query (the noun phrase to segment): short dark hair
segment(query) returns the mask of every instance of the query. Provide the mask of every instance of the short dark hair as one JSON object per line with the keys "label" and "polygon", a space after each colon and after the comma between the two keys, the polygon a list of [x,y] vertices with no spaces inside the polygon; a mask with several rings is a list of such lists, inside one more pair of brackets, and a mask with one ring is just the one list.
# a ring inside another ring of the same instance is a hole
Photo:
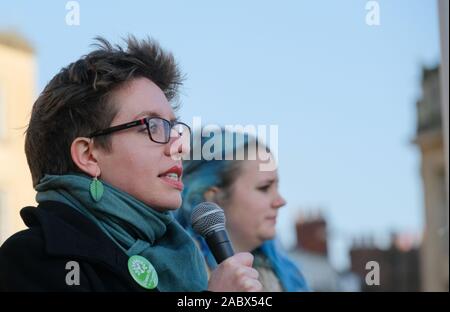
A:
{"label": "short dark hair", "polygon": [[[25,151],[34,187],[45,174],[62,174],[79,170],[72,160],[70,152],[70,147],[74,139],[81,136],[87,137],[91,132],[108,127],[118,112],[117,103],[114,103],[113,93],[134,79],[142,77],[148,78],[160,88],[171,103],[174,110],[178,108],[177,102],[178,88],[182,84],[183,78],[172,54],[163,50],[157,42],[149,38],[139,41],[134,36],[130,36],[125,39],[126,49],[118,45],[113,46],[106,39],[99,37],[95,38],[96,42],[96,49],[78,60],[61,69],[46,86],[33,105],[31,116],[26,132],[25,145]],[[95,139],[95,144],[110,152],[111,146],[109,135]]]}

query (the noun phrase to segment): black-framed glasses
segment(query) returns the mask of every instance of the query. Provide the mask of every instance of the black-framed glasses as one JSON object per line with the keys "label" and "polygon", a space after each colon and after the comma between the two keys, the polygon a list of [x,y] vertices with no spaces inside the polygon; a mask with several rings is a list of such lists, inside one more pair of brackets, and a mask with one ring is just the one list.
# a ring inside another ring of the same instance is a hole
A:
{"label": "black-framed glasses", "polygon": [[157,117],[147,117],[126,123],[101,130],[95,131],[88,136],[91,138],[99,136],[104,135],[142,125],[145,125],[150,139],[151,141],[162,144],[165,144],[169,142],[171,137],[172,131],[176,132],[178,136],[184,139],[190,139],[191,129],[187,124],[177,121],[170,121],[163,118]]}

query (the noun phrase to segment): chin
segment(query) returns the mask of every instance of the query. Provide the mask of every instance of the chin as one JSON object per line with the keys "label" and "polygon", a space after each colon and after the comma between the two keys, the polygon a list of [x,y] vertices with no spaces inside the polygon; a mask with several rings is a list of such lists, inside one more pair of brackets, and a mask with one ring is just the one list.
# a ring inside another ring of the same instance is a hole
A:
{"label": "chin", "polygon": [[182,202],[180,193],[176,194],[166,194],[159,196],[159,198],[155,201],[154,199],[150,200],[150,199],[144,201],[147,205],[160,212],[176,210],[180,207]]}
{"label": "chin", "polygon": [[181,195],[182,194],[176,194],[178,195],[173,195],[170,197],[167,198],[169,199],[165,201],[161,201],[158,206],[162,208],[162,210],[166,210],[168,211],[175,210],[181,207],[182,202]]}
{"label": "chin", "polygon": [[264,237],[264,240],[270,240],[274,238],[276,234],[276,233],[275,229],[269,229],[265,231],[264,231],[263,235],[260,236]]}
{"label": "chin", "polygon": [[165,207],[165,210],[169,210],[171,211],[176,210],[181,207],[181,202],[180,204],[168,205]]}

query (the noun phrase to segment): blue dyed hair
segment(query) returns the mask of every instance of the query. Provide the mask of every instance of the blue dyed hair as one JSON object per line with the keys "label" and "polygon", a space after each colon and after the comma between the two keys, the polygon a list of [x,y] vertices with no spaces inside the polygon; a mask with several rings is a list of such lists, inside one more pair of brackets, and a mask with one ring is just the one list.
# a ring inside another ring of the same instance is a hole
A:
{"label": "blue dyed hair", "polygon": [[[225,160],[226,156],[232,153],[235,154],[238,150],[245,149],[253,142],[257,145],[257,140],[247,134],[237,134],[222,129],[219,131],[213,132],[211,136],[207,137],[202,137],[200,142],[194,142],[194,146],[191,150],[191,159],[193,158],[193,152],[197,143],[202,150],[209,140],[214,140],[217,135],[233,139],[230,145],[224,138],[212,146],[218,150],[209,151],[214,158],[209,160],[204,158],[202,152],[201,159],[186,160],[183,163],[183,182],[185,185],[182,195],[183,200],[181,208],[177,210],[176,215],[180,223],[186,228],[190,228],[190,219],[193,208],[200,203],[205,201],[204,194],[207,190],[214,186],[226,189],[232,181],[231,180],[232,171],[236,166],[236,160]],[[238,142],[237,135],[240,135],[241,141]]]}
{"label": "blue dyed hair", "polygon": [[[210,145],[219,150],[211,151],[216,157],[210,160],[203,158],[203,152],[200,159],[196,160],[188,160],[183,162],[183,181],[185,185],[182,195],[183,200],[181,208],[175,212],[175,217],[184,228],[196,239],[210,269],[214,269],[217,264],[204,239],[199,235],[194,232],[191,226],[191,214],[194,207],[200,203],[205,201],[204,194],[207,190],[214,186],[225,189],[231,185],[236,175],[236,170],[239,170],[239,165],[236,166],[238,160],[225,160],[227,155],[234,155],[239,151],[244,150],[244,153],[252,145],[258,148],[264,147],[268,151],[266,146],[258,142],[256,138],[247,134],[240,134],[222,129],[213,133],[208,137],[202,137],[200,142],[195,142],[192,140],[194,146],[191,150],[191,159],[193,159],[193,152],[197,143],[202,151],[206,144],[217,135],[222,135],[221,140],[213,143],[222,143]],[[295,264],[291,262],[278,246],[274,240],[267,240],[258,248],[264,253],[271,263],[274,271],[286,291],[307,291],[309,289],[303,276]],[[226,141],[227,138],[233,141]]]}

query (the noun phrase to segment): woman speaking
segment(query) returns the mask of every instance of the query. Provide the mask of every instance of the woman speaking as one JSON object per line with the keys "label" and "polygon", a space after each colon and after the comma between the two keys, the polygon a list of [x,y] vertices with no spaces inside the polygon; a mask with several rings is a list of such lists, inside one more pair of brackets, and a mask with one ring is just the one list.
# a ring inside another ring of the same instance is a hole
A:
{"label": "woman speaking", "polygon": [[27,207],[21,210],[21,217],[29,228],[10,237],[0,248],[0,291],[203,291],[260,291],[259,275],[252,267],[253,256],[248,253],[237,254],[223,262],[212,274],[208,282],[203,257],[190,237],[173,218],[170,211],[180,208],[183,170],[180,158],[187,150],[183,150],[190,135],[190,128],[175,117],[175,108],[169,102],[176,98],[182,76],[171,54],[164,51],[152,40],[139,41],[132,37],[127,40],[127,47],[114,46],[100,38],[97,49],[64,68],[49,82],[34,104],[26,135],[25,150],[36,194],[37,207]]}

